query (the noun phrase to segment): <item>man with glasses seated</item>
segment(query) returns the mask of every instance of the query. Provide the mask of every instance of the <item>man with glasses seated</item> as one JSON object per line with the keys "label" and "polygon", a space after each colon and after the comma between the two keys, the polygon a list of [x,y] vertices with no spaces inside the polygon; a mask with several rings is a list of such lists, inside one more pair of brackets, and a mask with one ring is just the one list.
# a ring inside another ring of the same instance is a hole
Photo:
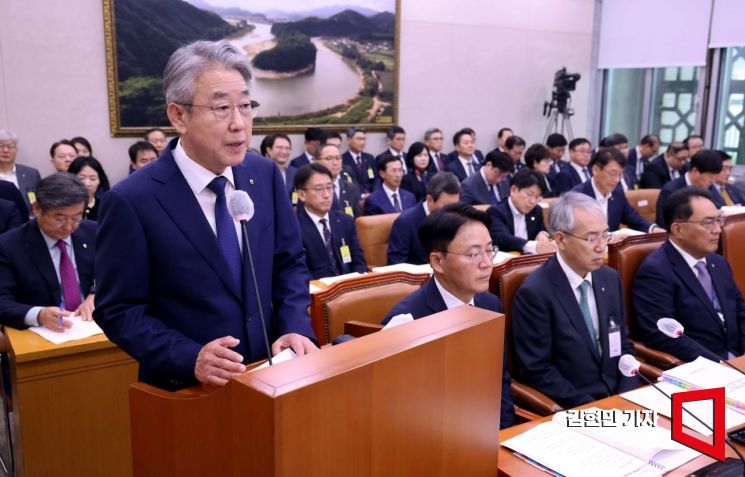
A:
{"label": "man with glasses seated", "polygon": [[488,213],[491,217],[491,228],[490,232],[495,244],[503,251],[515,251],[523,253],[553,253],[556,249],[546,230],[544,224],[542,207],[538,204],[542,198],[540,185],[542,178],[539,174],[528,168],[522,168],[512,177],[508,199],[488,209]]}
{"label": "man with glasses seated", "polygon": [[[724,220],[721,212],[712,201],[710,191],[689,187],[675,192],[667,199],[663,213],[670,239],[646,258],[637,271],[632,288],[633,303],[635,311],[634,322],[640,337],[647,346],[672,354],[684,361],[690,361],[702,355],[710,359],[723,360],[742,355],[745,350],[745,303],[732,275],[731,268],[724,258],[716,253]],[[715,355],[704,353],[690,341],[682,338],[672,339],[657,330],[657,320],[664,317],[674,318],[684,326],[685,334],[710,350]]]}
{"label": "man with glasses seated", "polygon": [[591,179],[575,187],[572,191],[586,194],[598,201],[608,222],[609,230],[613,232],[619,229],[622,224],[634,230],[645,232],[664,232],[664,230],[648,220],[640,216],[629,203],[620,182],[624,172],[626,160],[621,151],[614,147],[602,147],[595,152],[590,163],[592,174]]}
{"label": "man with glasses seated", "polygon": [[72,326],[72,322],[64,317],[71,315],[79,315],[85,320],[91,320],[94,307],[93,297],[96,222],[83,221],[83,213],[88,200],[87,189],[76,176],[66,173],[56,173],[39,181],[36,188],[36,202],[32,205],[35,219],[0,236],[0,324],[20,329],[32,326],[41,326],[60,332]]}
{"label": "man with glasses seated", "polygon": [[569,144],[569,152],[570,162],[557,173],[555,179],[555,186],[556,194],[559,195],[571,190],[572,188],[589,180],[592,173],[591,169],[588,167],[591,159],[592,151],[591,143],[586,138],[575,138]]}
{"label": "man with glasses seated", "polygon": [[[354,272],[367,273],[367,267],[356,231],[353,217],[340,211],[332,209],[332,198],[334,194],[334,187],[332,181],[332,173],[319,160],[299,169],[295,176],[295,187],[302,205],[298,207],[297,214],[301,230],[306,260],[311,276],[315,279],[340,275]],[[335,147],[328,147],[325,149],[335,149]]]}
{"label": "man with glasses seated", "polygon": [[333,143],[325,143],[318,147],[316,161],[325,166],[332,173],[332,184],[334,188],[332,199],[333,199],[331,210],[343,212],[353,218],[360,216],[360,211],[359,206],[361,193],[359,187],[353,182],[353,178],[348,172],[344,170],[341,150],[339,146]]}
{"label": "man with glasses seated", "polygon": [[[392,317],[402,314],[410,314],[417,319],[460,306],[469,305],[501,313],[503,308],[499,299],[488,291],[493,259],[497,251],[489,234],[489,218],[487,214],[461,202],[445,206],[431,213],[424,220],[419,230],[419,237],[433,271],[433,277],[419,289],[397,304],[383,321],[386,325]],[[503,366],[500,428],[508,427],[514,423],[514,409],[510,388],[510,378],[505,358]]]}
{"label": "man with glasses seated", "polygon": [[613,395],[637,387],[639,379],[623,377],[618,370],[618,360],[624,354],[633,354],[632,344],[627,338],[622,283],[617,272],[603,264],[606,246],[610,236],[606,219],[597,201],[583,194],[570,191],[551,207],[550,226],[557,248],[557,253],[527,277],[516,293],[511,308],[511,325],[515,359],[513,369],[517,380],[537,389],[566,409]]}

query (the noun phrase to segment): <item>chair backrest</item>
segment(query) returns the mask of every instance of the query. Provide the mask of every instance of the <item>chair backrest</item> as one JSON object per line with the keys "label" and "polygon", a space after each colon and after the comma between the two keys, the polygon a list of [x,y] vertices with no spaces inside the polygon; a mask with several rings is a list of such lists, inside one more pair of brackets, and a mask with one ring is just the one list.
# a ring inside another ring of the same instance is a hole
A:
{"label": "chair backrest", "polygon": [[513,258],[494,267],[492,273],[490,280],[490,291],[499,296],[502,302],[503,310],[505,317],[505,328],[506,344],[508,347],[508,366],[512,373],[512,338],[510,332],[510,319],[511,305],[515,294],[522,284],[525,278],[553,255],[551,252],[547,254],[538,254],[526,255]]}
{"label": "chair backrest", "polygon": [[732,270],[736,284],[741,291],[745,291],[745,248],[741,244],[745,243],[745,214],[740,214],[727,217],[721,236],[720,246],[722,255],[725,257]]}
{"label": "chair backrest", "polygon": [[638,189],[636,190],[628,190],[625,194],[630,205],[643,217],[653,222],[656,220],[656,203],[661,189]]}
{"label": "chair backrest", "polygon": [[667,239],[667,233],[655,233],[628,237],[618,242],[608,244],[608,265],[619,273],[623,285],[624,295],[624,304],[626,309],[627,327],[632,338],[634,333],[632,323],[634,312],[632,297],[632,284],[637,270],[646,257],[660,247]]}
{"label": "chair backrest", "polygon": [[392,272],[388,273],[372,273],[351,279],[338,282],[323,290],[311,295],[311,318],[314,331],[320,345],[329,343],[338,336],[344,333],[344,323],[353,320],[363,322],[379,324],[395,304],[419,288],[429,279],[429,274],[413,274],[405,272]]}
{"label": "chair backrest", "polygon": [[387,253],[388,241],[393,223],[400,213],[363,216],[356,219],[355,223],[358,236],[365,258],[367,264],[369,268],[387,265]]}

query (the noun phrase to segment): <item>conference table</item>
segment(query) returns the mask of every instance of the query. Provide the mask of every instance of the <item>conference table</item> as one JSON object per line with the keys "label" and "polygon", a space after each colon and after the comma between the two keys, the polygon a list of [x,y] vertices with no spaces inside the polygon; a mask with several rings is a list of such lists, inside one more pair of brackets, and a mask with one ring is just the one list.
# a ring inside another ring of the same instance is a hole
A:
{"label": "conference table", "polygon": [[137,381],[137,366],[135,361],[101,334],[84,339],[55,345],[29,330],[17,330],[5,327],[10,349],[8,353],[10,366],[13,408],[11,422],[14,440],[13,451],[16,476],[132,476],[128,391],[129,385]]}
{"label": "conference table", "polygon": [[[529,464],[515,455],[510,449],[500,445],[498,460],[499,475],[506,477],[537,477],[549,475],[545,472]],[[605,409],[635,410],[644,408],[615,394],[610,397],[580,406],[576,409],[582,409],[593,407]],[[666,474],[666,476],[685,476],[715,461],[712,458],[702,455],[701,456]],[[543,422],[551,420],[552,416],[547,416],[537,420],[528,422],[500,431],[499,438],[500,443],[518,435]],[[745,371],[745,355],[729,361],[740,369]],[[658,424],[666,429],[670,429],[670,419],[659,415]],[[697,438],[711,442],[712,437],[705,437],[693,431],[687,429],[686,431]],[[727,447],[727,457],[737,457],[734,451]],[[745,446],[737,445],[741,451],[745,453]]]}

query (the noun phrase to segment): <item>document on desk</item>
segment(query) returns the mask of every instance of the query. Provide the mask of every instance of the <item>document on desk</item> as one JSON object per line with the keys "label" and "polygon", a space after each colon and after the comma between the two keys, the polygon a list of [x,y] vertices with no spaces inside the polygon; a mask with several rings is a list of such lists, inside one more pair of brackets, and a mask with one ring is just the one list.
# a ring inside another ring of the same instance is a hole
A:
{"label": "document on desk", "polygon": [[319,281],[324,284],[328,286],[332,285],[332,284],[337,282],[342,281],[361,276],[360,272],[353,272],[351,273],[335,276],[320,278]]}
{"label": "document on desk", "polygon": [[[621,394],[620,396],[638,405],[655,411],[659,414],[671,418],[671,401],[652,386],[646,386]],[[710,402],[706,400],[685,403],[684,408],[698,417],[713,428],[713,408]],[[745,415],[735,411],[729,407],[725,407],[725,428],[739,427],[745,424]],[[712,431],[707,428],[687,413],[683,412],[683,425],[705,436],[713,435]],[[669,382],[662,381],[657,383],[657,387],[669,396],[685,390]]]}
{"label": "document on desk", "polygon": [[73,315],[65,318],[73,323],[73,326],[63,332],[57,332],[41,326],[28,328],[29,330],[37,334],[43,338],[55,344],[59,344],[71,341],[83,339],[92,336],[103,333],[102,329],[93,321],[83,321],[81,317],[77,315]]}
{"label": "document on desk", "polygon": [[502,445],[566,477],[587,477],[600,475],[608,477],[635,476],[659,476],[697,457],[699,453],[671,440],[669,431],[655,427],[634,427],[630,426],[608,427],[567,427],[568,420],[566,411],[555,414],[551,421],[540,424],[517,436],[502,443]]}
{"label": "document on desk", "polygon": [[745,376],[732,368],[700,356],[695,360],[663,372],[662,379],[676,385],[684,390],[693,389],[708,389],[720,387],[725,387],[725,401],[727,405],[741,413],[745,413]]}
{"label": "document on desk", "polygon": [[431,266],[428,264],[417,265],[406,263],[397,264],[375,267],[372,268],[372,272],[376,273],[401,272],[406,272],[414,274],[427,274],[432,275],[433,272]]}

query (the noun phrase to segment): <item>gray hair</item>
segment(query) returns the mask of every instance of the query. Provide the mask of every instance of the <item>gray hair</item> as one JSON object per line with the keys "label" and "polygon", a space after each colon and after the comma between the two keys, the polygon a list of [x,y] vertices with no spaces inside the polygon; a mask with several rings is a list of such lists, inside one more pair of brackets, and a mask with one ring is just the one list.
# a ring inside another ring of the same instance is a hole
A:
{"label": "gray hair", "polygon": [[582,209],[594,211],[603,214],[600,204],[593,198],[583,193],[573,192],[568,192],[557,201],[551,205],[549,220],[550,229],[553,235],[558,231],[571,233],[575,226],[575,219],[574,217],[575,209]]}
{"label": "gray hair", "polygon": [[216,41],[195,41],[176,50],[170,57],[163,74],[163,89],[165,97],[167,103],[190,104],[195,94],[197,76],[205,70],[218,68],[238,71],[244,78],[248,88],[252,78],[251,67],[247,56],[243,54],[226,40]]}
{"label": "gray hair", "polygon": [[88,201],[88,192],[85,186],[82,182],[76,175],[65,172],[59,172],[46,177],[38,182],[35,193],[37,202],[43,212],[53,209],[62,208],[80,204],[86,204]]}
{"label": "gray hair", "polygon": [[430,128],[425,131],[424,136],[424,141],[428,141],[432,135],[436,133],[441,133],[442,135],[442,130],[438,128]]}
{"label": "gray hair", "polygon": [[11,140],[17,147],[18,143],[18,136],[14,133],[9,130],[3,129],[4,130],[0,130],[0,141]]}
{"label": "gray hair", "polygon": [[360,133],[366,134],[366,132],[364,128],[355,126],[354,127],[350,127],[346,132],[347,139],[352,137],[357,133],[362,132]]}

